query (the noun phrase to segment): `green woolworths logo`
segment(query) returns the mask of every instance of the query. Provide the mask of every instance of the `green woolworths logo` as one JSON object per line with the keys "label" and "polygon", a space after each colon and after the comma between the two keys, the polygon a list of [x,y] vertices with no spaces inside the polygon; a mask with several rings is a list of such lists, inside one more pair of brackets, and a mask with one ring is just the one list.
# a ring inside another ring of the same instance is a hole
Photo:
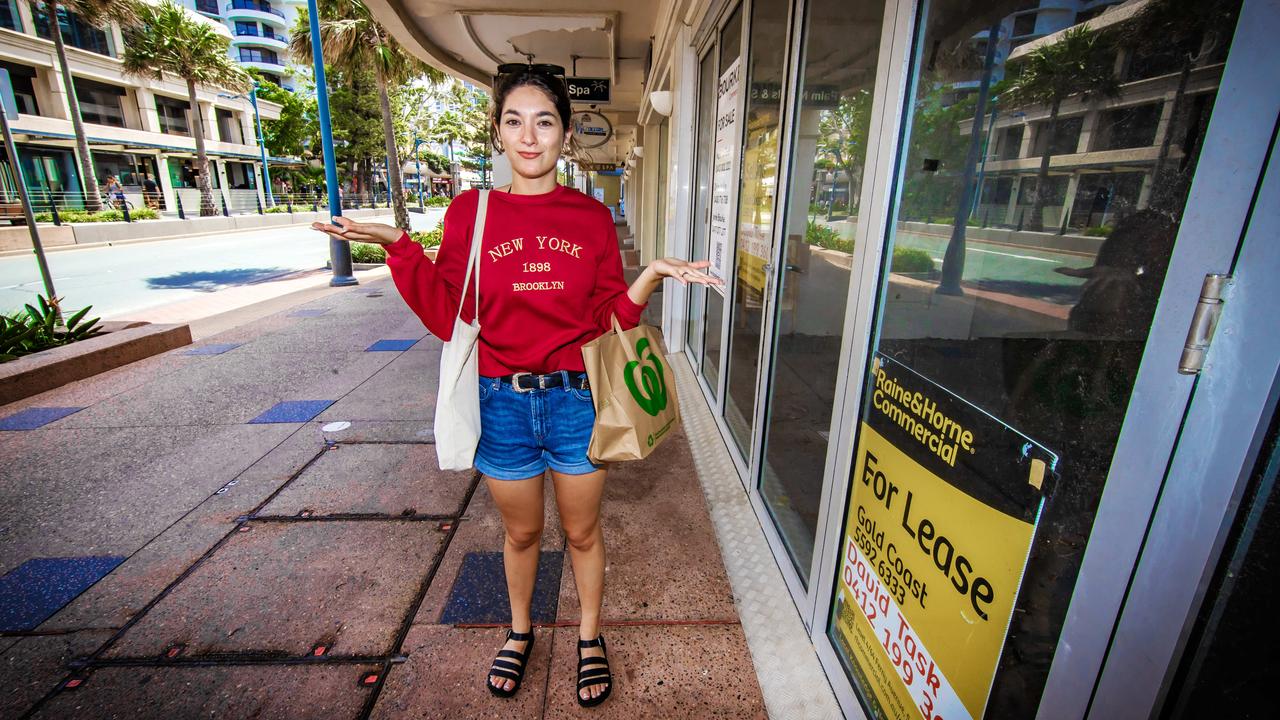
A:
{"label": "green woolworths logo", "polygon": [[[667,407],[668,400],[663,365],[653,351],[648,338],[641,338],[636,344],[636,354],[640,361],[628,361],[624,369],[625,381],[632,396],[643,411],[652,416],[656,416]],[[639,383],[643,390],[637,384],[635,369],[639,366]],[[647,365],[641,366],[641,361],[647,361]],[[647,359],[644,355],[648,351]]]}

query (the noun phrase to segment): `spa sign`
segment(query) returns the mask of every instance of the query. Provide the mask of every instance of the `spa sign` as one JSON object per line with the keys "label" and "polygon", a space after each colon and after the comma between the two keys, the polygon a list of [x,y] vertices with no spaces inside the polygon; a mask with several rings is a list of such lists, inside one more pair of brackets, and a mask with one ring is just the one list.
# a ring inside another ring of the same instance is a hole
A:
{"label": "spa sign", "polygon": [[861,424],[840,558],[840,570],[831,637],[854,670],[874,717],[896,720],[982,718],[1008,630],[1040,512],[1058,468],[1058,456],[1007,425],[885,355],[874,356],[868,387],[869,403]]}

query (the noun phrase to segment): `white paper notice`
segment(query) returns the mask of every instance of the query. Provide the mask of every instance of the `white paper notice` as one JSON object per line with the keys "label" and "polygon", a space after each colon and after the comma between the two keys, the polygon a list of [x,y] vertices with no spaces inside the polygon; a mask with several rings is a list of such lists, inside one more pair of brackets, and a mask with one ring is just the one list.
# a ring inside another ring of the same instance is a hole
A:
{"label": "white paper notice", "polygon": [[[738,157],[736,141],[737,116],[740,88],[740,60],[735,60],[721,76],[718,83],[714,151],[714,160],[708,258],[711,263],[708,273],[722,281],[727,281],[729,256],[731,221],[734,212],[730,204],[734,182],[736,182]],[[725,286],[711,286],[723,295]]]}

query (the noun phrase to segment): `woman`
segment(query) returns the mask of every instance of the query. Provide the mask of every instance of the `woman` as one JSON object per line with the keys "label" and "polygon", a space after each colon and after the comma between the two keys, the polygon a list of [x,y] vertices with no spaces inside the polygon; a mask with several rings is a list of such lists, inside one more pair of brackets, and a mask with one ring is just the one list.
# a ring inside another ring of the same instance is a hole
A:
{"label": "woman", "polygon": [[[520,66],[518,71],[500,75],[495,85],[491,117],[494,149],[505,154],[513,171],[512,184],[491,192],[481,254],[479,367],[482,429],[475,462],[499,508],[505,528],[504,565],[513,621],[506,642],[488,672],[486,684],[494,694],[509,698],[518,689],[534,639],[530,615],[543,523],[543,475],[550,468],[562,525],[566,534],[581,608],[577,701],[584,706],[595,706],[607,698],[613,685],[599,624],[606,562],[599,510],[607,469],[589,462],[586,453],[594,416],[580,348],[611,328],[611,315],[626,329],[638,324],[644,305],[666,276],[685,283],[720,284],[701,270],[710,264],[666,258],[653,261],[629,288],[623,280],[620,254],[611,212],[595,199],[557,184],[556,163],[571,143],[570,102],[564,80],[541,66]],[[316,223],[313,227],[345,240],[385,244],[396,288],[433,334],[448,340],[458,308],[479,193],[473,190],[458,195],[444,217],[444,238],[435,264],[425,257],[417,244],[398,228],[335,218],[336,225]],[[461,300],[464,322],[475,316],[471,297]]]}

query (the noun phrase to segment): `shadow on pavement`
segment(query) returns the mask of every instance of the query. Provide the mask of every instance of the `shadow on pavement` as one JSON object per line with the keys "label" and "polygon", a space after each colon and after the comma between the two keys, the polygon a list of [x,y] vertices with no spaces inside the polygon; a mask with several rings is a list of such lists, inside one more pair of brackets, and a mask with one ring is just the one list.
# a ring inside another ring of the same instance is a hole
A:
{"label": "shadow on pavement", "polygon": [[148,289],[185,289],[212,292],[231,286],[246,285],[284,278],[299,273],[300,271],[277,267],[275,268],[242,268],[214,271],[192,272],[181,272],[162,277],[146,278]]}

